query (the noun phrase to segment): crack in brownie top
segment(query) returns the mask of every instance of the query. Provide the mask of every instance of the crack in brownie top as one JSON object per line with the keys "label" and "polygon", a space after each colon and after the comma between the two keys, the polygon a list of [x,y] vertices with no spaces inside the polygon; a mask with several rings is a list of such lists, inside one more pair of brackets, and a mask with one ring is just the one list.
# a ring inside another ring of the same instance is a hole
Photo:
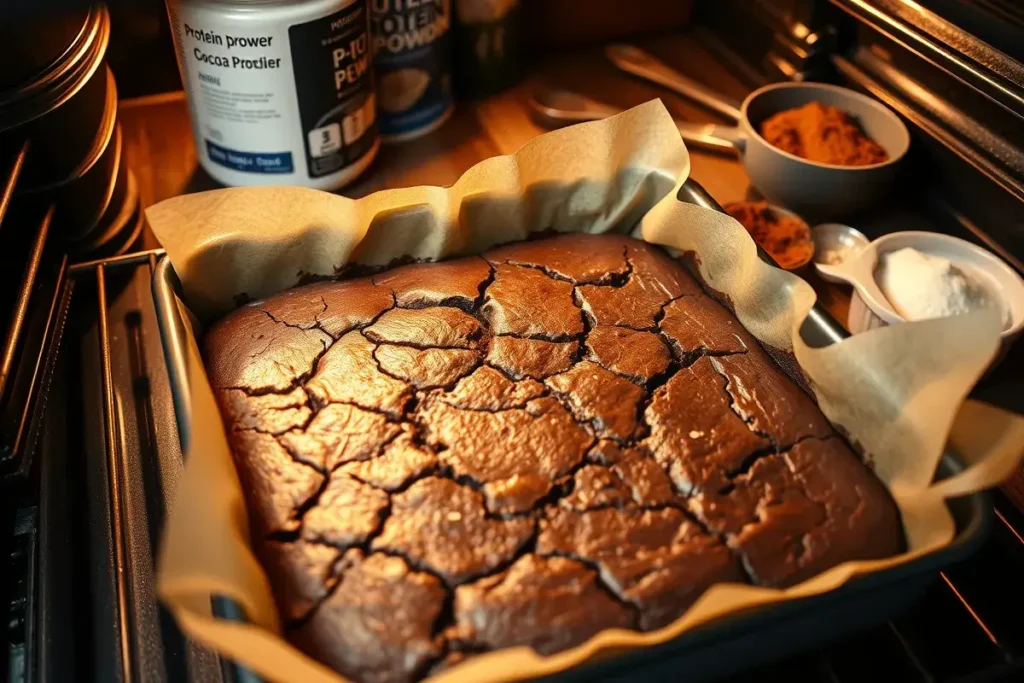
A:
{"label": "crack in brownie top", "polygon": [[904,547],[898,511],[884,487],[836,434],[811,399],[781,372],[734,316],[661,249],[621,236],[568,235],[503,246],[481,255],[434,264],[407,265],[355,280],[316,283],[248,304],[214,325],[204,340],[205,358],[249,507],[253,544],[269,578],[289,638],[306,652],[358,682],[413,681],[480,653],[521,644],[549,654],[575,645],[606,628],[656,629],[675,620],[711,585],[725,581],[787,587],[846,560],[890,556]]}

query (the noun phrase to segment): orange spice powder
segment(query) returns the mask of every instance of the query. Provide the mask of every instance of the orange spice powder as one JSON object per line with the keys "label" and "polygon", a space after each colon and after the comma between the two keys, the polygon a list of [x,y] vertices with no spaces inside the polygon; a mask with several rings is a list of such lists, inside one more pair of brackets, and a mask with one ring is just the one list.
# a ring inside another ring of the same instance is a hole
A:
{"label": "orange spice powder", "polygon": [[889,158],[884,149],[867,136],[853,117],[840,109],[817,102],[811,102],[798,108],[787,110],[774,115],[761,124],[761,135],[773,146],[807,160],[822,163],[845,166],[861,166],[884,162]]}
{"label": "orange spice powder", "polygon": [[806,223],[791,216],[774,211],[766,201],[733,203],[725,207],[726,212],[742,224],[757,244],[770,254],[780,267],[788,270],[797,268],[804,265],[813,257],[814,247],[809,228]]}

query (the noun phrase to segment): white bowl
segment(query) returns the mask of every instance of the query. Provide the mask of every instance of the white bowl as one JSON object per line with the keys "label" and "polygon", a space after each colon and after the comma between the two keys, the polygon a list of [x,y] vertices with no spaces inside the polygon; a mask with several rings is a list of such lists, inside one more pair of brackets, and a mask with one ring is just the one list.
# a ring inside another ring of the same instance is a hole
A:
{"label": "white bowl", "polygon": [[881,255],[907,247],[948,259],[984,285],[1000,302],[1004,319],[1004,328],[1000,336],[1004,352],[1024,328],[1024,281],[1013,269],[992,253],[967,241],[939,233],[911,231],[892,233],[870,243],[855,258],[838,265],[815,264],[822,276],[849,283],[854,287],[847,324],[853,334],[884,325],[899,322],[904,320],[891,306],[875,281],[874,272]]}

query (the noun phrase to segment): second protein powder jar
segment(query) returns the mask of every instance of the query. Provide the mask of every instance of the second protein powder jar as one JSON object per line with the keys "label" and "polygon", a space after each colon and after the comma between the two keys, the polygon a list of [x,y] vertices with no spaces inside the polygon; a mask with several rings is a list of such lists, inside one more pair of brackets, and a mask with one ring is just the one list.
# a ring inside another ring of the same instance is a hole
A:
{"label": "second protein powder jar", "polygon": [[444,123],[452,113],[454,106],[451,71],[450,34],[452,15],[450,0],[370,0],[374,62],[377,85],[380,133],[386,142],[409,140],[433,131]]}
{"label": "second protein powder jar", "polygon": [[298,185],[327,190],[338,189],[358,176],[374,159],[380,142],[377,128],[367,0],[167,0],[200,163],[217,181],[229,185]]}

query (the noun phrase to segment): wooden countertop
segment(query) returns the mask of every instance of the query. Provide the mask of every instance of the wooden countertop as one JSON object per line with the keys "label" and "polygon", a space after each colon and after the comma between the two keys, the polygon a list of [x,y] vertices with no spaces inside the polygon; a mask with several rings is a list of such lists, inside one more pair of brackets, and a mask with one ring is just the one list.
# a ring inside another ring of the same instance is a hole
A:
{"label": "wooden countertop", "polygon": [[[526,103],[531,93],[541,84],[568,88],[614,105],[629,107],[659,96],[677,118],[700,122],[729,123],[716,115],[662,89],[618,72],[597,49],[547,59],[536,67],[520,84],[497,96],[475,102],[460,102],[452,118],[440,129],[420,139],[383,148],[367,173],[340,193],[357,198],[381,189],[418,185],[449,185],[476,162],[491,156],[510,153],[547,129],[532,119]],[[128,165],[137,177],[143,207],[179,194],[217,188],[217,184],[198,167],[185,100],[181,92],[123,101],[119,111]],[[642,41],[641,45],[681,71],[738,99],[753,89],[736,78],[692,37],[684,34]],[[751,185],[740,163],[734,158],[692,150],[692,176],[721,204],[746,199]],[[823,307],[845,326],[850,302],[850,289],[822,281],[810,267],[798,273],[814,286]],[[1020,392],[1001,380],[989,378],[971,394],[1019,412]],[[1005,485],[1003,490],[1024,507],[1024,468]],[[1024,364],[1024,348],[1002,364],[1011,374]],[[145,249],[160,246],[147,230]],[[906,215],[897,222],[906,224]]]}
{"label": "wooden countertop", "polygon": [[[438,130],[422,138],[405,143],[384,146],[368,172],[340,192],[345,196],[359,197],[381,189],[418,185],[449,185],[474,164],[491,156],[511,153],[536,136],[549,130],[531,118],[526,102],[532,92],[542,84],[569,88],[623,108],[660,96],[672,113],[680,119],[729,123],[675,95],[617,71],[596,49],[550,59],[539,65],[520,84],[499,95],[475,102],[460,102],[452,118]],[[127,162],[137,177],[143,207],[175,195],[219,187],[198,165],[183,92],[176,92],[121,102],[119,115],[124,137]],[[677,68],[735,97],[741,98],[751,89],[723,67],[690,36],[676,35],[641,42],[643,46]],[[692,151],[692,176],[722,205],[747,198],[750,183],[740,163],[733,157]],[[822,282],[809,268],[800,274],[813,284],[824,307],[845,325],[849,303],[848,290]],[[154,237],[147,232],[145,248],[158,247]]]}

